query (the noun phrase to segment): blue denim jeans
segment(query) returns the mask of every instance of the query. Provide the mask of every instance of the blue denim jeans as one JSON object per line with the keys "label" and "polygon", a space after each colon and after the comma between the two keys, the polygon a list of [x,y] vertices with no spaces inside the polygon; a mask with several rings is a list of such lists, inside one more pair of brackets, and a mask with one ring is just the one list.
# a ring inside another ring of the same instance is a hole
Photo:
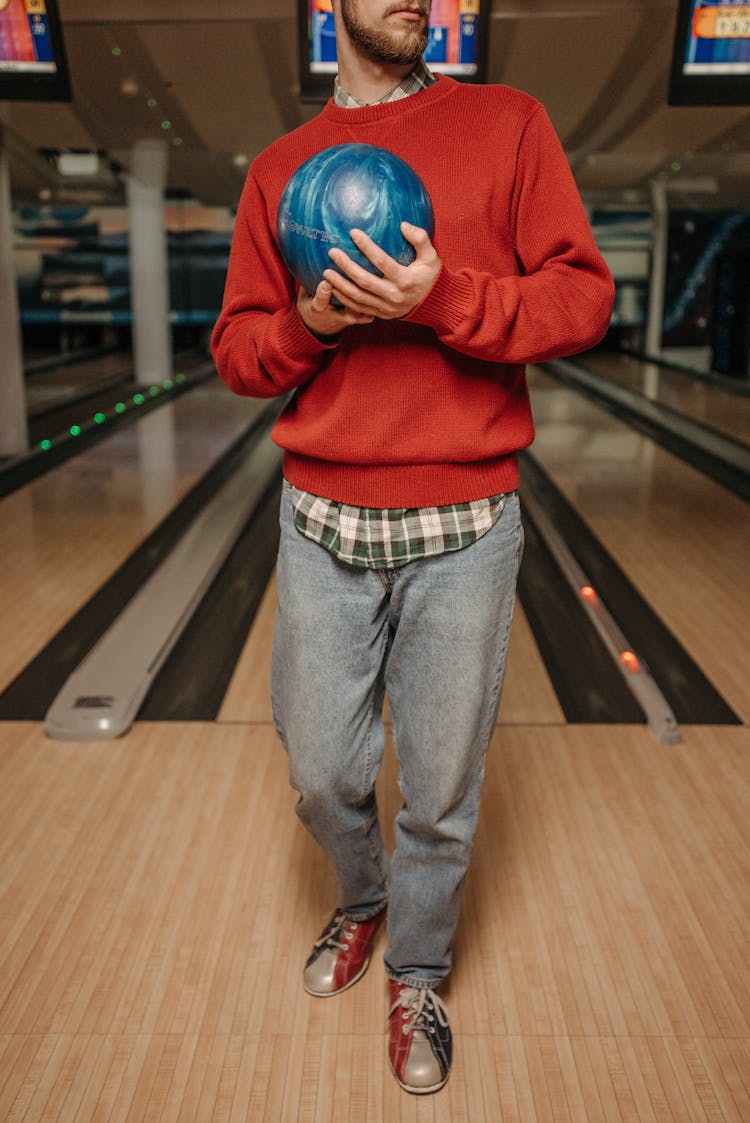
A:
{"label": "blue denim jeans", "polygon": [[[386,974],[415,987],[434,987],[449,971],[462,887],[468,867],[476,828],[486,753],[499,705],[523,538],[517,494],[510,495],[496,525],[474,544],[462,550],[416,560],[400,568],[377,571],[349,566],[295,528],[289,486],[284,484],[281,508],[281,537],[277,570],[279,599],[273,655],[273,701],[275,724],[289,757],[291,784],[300,794],[296,813],[332,860],[337,884],[337,907],[362,921],[389,904]],[[395,850],[390,863],[381,838],[374,787],[384,751],[382,708],[385,691],[389,699],[403,804],[395,821]]]}

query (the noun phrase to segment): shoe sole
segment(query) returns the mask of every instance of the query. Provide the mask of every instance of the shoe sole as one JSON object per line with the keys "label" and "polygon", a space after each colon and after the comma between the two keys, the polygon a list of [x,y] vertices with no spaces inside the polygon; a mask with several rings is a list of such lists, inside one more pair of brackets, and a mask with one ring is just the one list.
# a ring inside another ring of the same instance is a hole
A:
{"label": "shoe sole", "polygon": [[369,967],[371,956],[368,956],[359,973],[343,986],[335,990],[323,992],[319,992],[311,989],[303,983],[303,988],[306,993],[314,997],[332,997],[340,994],[347,990],[361,979]]}

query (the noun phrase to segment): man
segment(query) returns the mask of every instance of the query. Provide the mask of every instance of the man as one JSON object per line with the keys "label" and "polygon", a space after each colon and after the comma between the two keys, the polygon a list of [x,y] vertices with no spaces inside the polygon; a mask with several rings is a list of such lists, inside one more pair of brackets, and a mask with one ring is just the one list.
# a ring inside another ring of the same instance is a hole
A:
{"label": "man", "polygon": [[[523,364],[593,347],[608,327],[613,297],[612,281],[594,243],[565,158],[541,105],[509,87],[470,87],[430,75],[421,59],[427,37],[430,0],[333,0],[339,63],[334,97],[314,120],[268,147],[250,168],[237,219],[223,307],[212,341],[220,375],[236,393],[263,397],[295,392],[273,430],[285,453],[278,576],[279,604],[273,659],[273,702],[277,729],[287,750],[300,819],[329,854],[336,874],[337,906],[304,967],[304,987],[315,996],[336,995],[362,977],[388,906],[386,970],[390,992],[390,1063],[400,1086],[414,1093],[437,1091],[448,1079],[452,1053],[448,1013],[436,989],[449,972],[460,897],[474,838],[486,752],[499,704],[522,540],[519,512],[517,452],[534,438]],[[279,198],[291,173],[320,149],[351,140],[385,147],[408,161],[426,183],[436,214],[434,245],[424,230],[404,224],[401,231],[417,252],[412,265],[398,265],[358,230],[350,236],[383,276],[363,271],[338,248],[316,293],[298,290],[281,259],[274,227]],[[382,707],[385,690],[389,698],[404,803],[395,823],[396,847],[390,864],[381,842],[374,789],[383,751]]]}

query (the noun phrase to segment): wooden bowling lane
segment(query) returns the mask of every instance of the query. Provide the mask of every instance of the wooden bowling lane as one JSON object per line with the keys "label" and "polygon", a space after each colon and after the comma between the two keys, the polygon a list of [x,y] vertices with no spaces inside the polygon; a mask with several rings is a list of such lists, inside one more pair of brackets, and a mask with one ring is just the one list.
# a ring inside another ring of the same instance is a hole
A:
{"label": "wooden bowling lane", "polygon": [[[447,1088],[427,1098],[402,1093],[388,1071],[382,937],[364,979],[336,999],[313,999],[301,989],[301,968],[335,898],[330,867],[295,817],[285,758],[269,725],[139,724],[124,741],[105,744],[50,743],[38,725],[0,724],[0,1119],[25,1123],[172,1120],[284,1123],[458,1123],[592,1123],[745,1123],[750,1117],[750,986],[746,942],[750,880],[750,742],[747,728],[687,729],[684,744],[656,749],[643,727],[507,727],[497,730],[489,752],[479,828],[455,942],[454,969],[444,993],[454,1034],[455,1062]],[[400,800],[390,745],[377,789],[387,846]]]}
{"label": "wooden bowling lane", "polygon": [[[107,354],[87,358],[75,363],[68,363],[26,378],[26,403],[29,416],[34,417],[49,410],[70,404],[80,398],[94,393],[100,388],[105,389],[130,382],[134,379],[132,354],[128,351],[121,350]],[[205,351],[194,350],[175,354],[173,365],[174,373],[187,373],[208,361]]]}
{"label": "wooden bowling lane", "polygon": [[[577,357],[575,361],[601,377],[644,395],[700,424],[710,427],[735,440],[750,443],[750,395],[733,392],[727,378],[715,384],[667,367],[625,355],[600,349]],[[738,381],[741,389],[748,384]]]}
{"label": "wooden bowling lane", "polygon": [[231,395],[215,378],[132,424],[114,430],[109,437],[0,501],[0,690],[5,688],[164,517],[260,411],[264,404]]}
{"label": "wooden bowling lane", "polygon": [[750,526],[746,503],[597,406],[534,368],[529,373],[537,435],[532,451],[545,470],[730,705],[747,722],[750,718],[750,683],[746,674],[748,630],[750,626],[750,582],[746,579],[750,553]]}
{"label": "wooden bowling lane", "polygon": [[126,381],[133,378],[133,364],[130,352],[123,350],[100,356],[86,358],[77,362],[66,363],[26,377],[26,401],[29,414],[33,415],[44,409],[57,405],[61,401],[67,401],[79,394],[91,391],[102,383],[109,384],[116,381]]}
{"label": "wooden bowling lane", "polygon": [[[511,633],[507,670],[498,722],[510,725],[529,724],[552,725],[564,723],[565,719],[520,603],[517,603]],[[275,578],[271,578],[218,714],[218,722],[273,724],[270,697],[270,671],[274,621],[277,599]]]}
{"label": "wooden bowling lane", "polygon": [[56,342],[54,346],[49,339],[46,345],[35,346],[30,338],[25,339],[23,345],[23,364],[25,377],[29,377],[66,364],[76,363],[121,351],[123,346],[115,342],[97,343],[82,341],[80,347],[76,341],[65,340],[56,335]]}

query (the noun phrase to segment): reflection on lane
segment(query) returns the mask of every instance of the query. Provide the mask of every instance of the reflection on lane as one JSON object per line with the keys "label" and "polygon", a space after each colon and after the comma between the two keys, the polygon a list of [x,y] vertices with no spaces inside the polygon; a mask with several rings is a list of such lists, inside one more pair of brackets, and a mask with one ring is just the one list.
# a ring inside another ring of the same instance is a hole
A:
{"label": "reflection on lane", "polygon": [[732,393],[722,385],[715,385],[671,368],[644,361],[625,355],[599,350],[576,356],[575,362],[606,379],[629,388],[733,439],[750,443],[750,397]]}

